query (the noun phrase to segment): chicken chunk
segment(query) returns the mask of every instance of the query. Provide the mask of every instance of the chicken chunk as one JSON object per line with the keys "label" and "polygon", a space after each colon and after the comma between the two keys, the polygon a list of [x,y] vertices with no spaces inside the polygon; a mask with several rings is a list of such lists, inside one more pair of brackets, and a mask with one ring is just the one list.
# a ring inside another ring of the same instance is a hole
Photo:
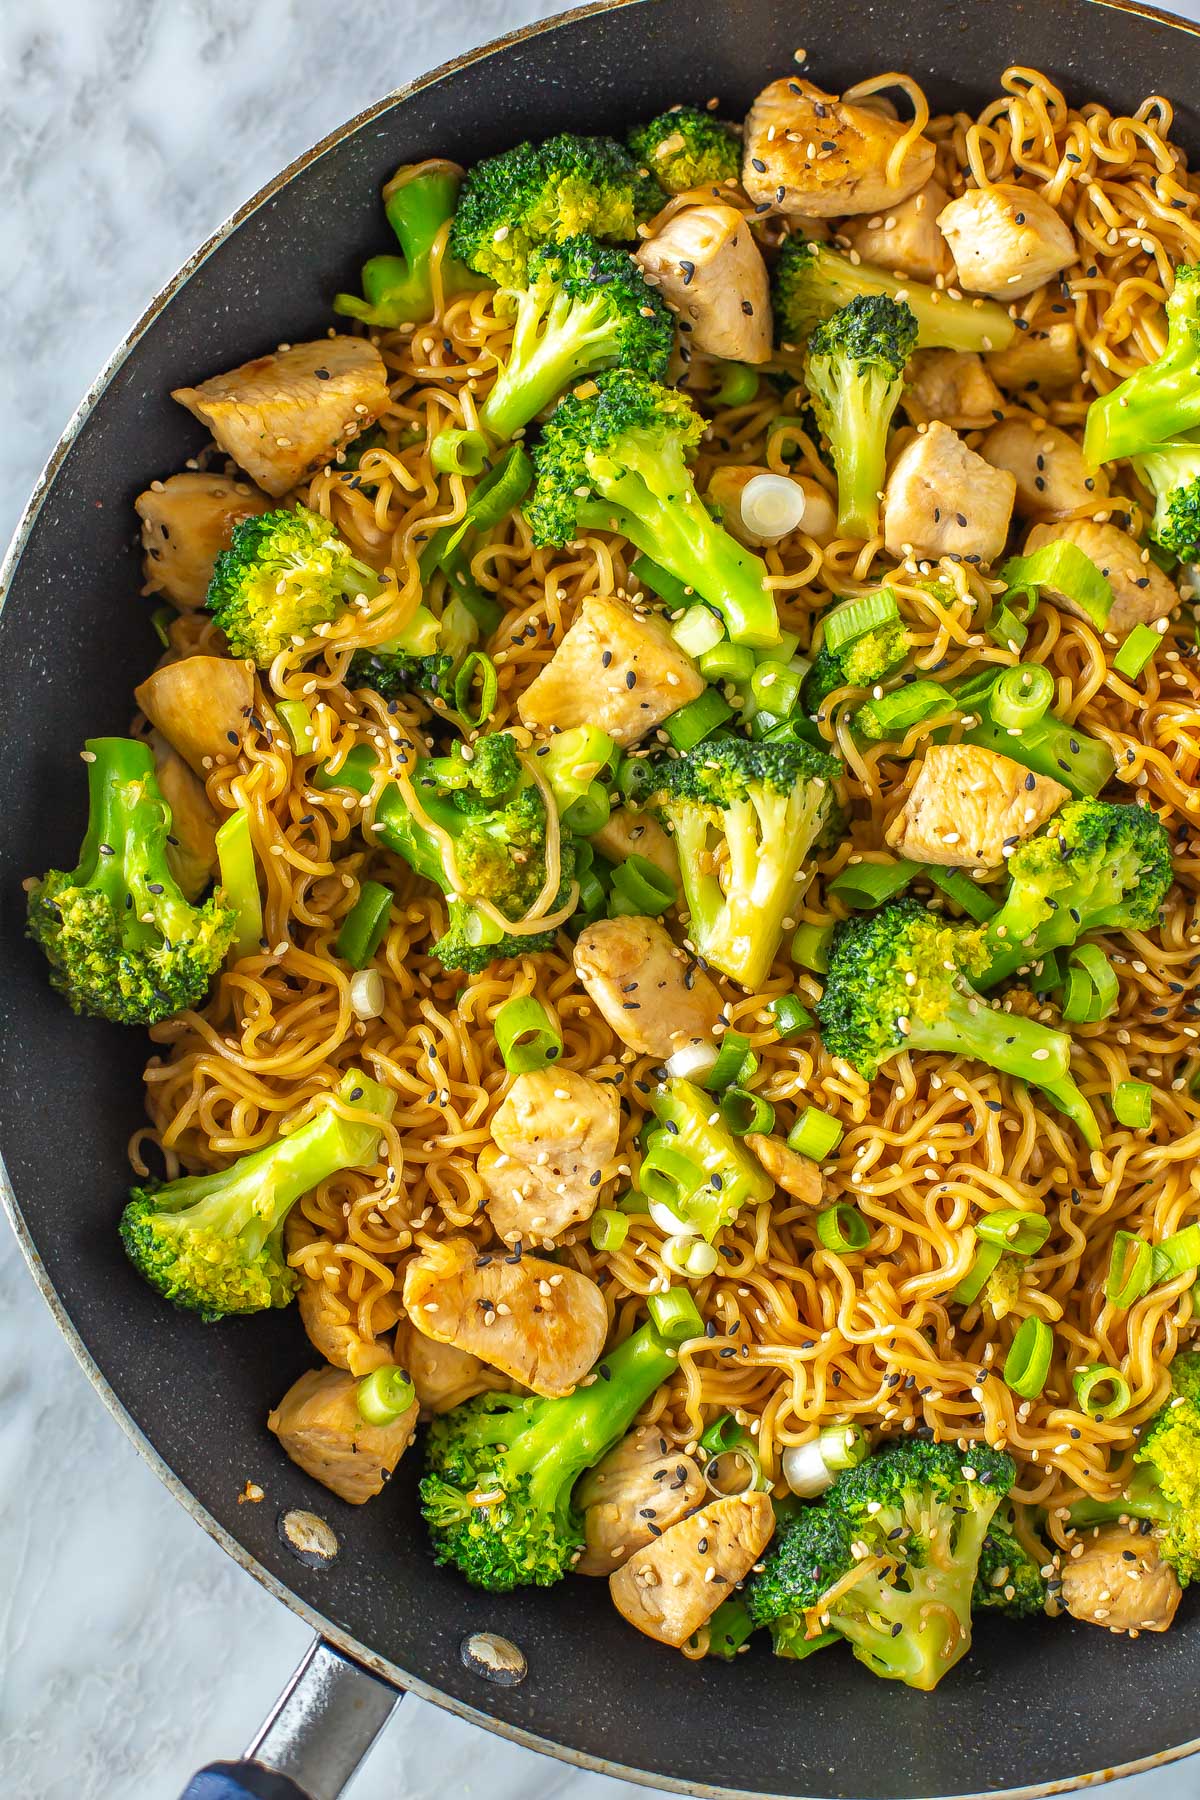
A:
{"label": "chicken chunk", "polygon": [[772,326],[769,282],[766,267],[747,220],[732,206],[714,202],[686,207],[674,213],[658,233],[641,244],[635,255],[650,285],[657,287],[680,322],[680,328],[693,349],[710,355],[755,364],[766,362],[772,351]]}
{"label": "chicken chunk", "polygon": [[864,261],[899,275],[933,284],[939,277],[951,282],[955,272],[950,250],[936,220],[950,198],[947,191],[934,176],[913,195],[874,216],[848,218],[839,228],[838,237]]}
{"label": "chicken chunk", "polygon": [[1027,331],[1017,332],[1008,348],[988,353],[987,364],[994,378],[1002,388],[1015,392],[1030,389],[1042,392],[1053,392],[1072,385],[1078,380],[1082,371],[1082,361],[1076,328],[1072,320],[1062,317],[1044,325],[1033,324]]}
{"label": "chicken chunk", "polygon": [[1109,494],[1108,480],[1103,470],[1093,470],[1084,460],[1079,444],[1070,435],[1037,419],[1013,417],[994,425],[979,444],[979,452],[993,467],[1010,470],[1016,481],[1015,511],[1019,516],[1037,519],[1058,518],[1072,513]]}
{"label": "chicken chunk", "polygon": [[585,1550],[575,1566],[575,1573],[606,1578],[638,1550],[671,1527],[704,1498],[706,1490],[701,1472],[692,1458],[671,1447],[656,1425],[638,1426],[623,1439],[583,1478],[574,1491],[575,1504],[584,1512]]}
{"label": "chicken chunk", "polygon": [[957,430],[969,430],[992,424],[1003,411],[1003,398],[978,354],[934,349],[917,352],[910,360],[907,373],[909,384],[902,396],[901,404],[912,423],[927,424],[937,420]]}
{"label": "chicken chunk", "polygon": [[770,1500],[766,1493],[756,1491],[712,1500],[643,1547],[610,1576],[610,1592],[617,1609],[628,1622],[657,1641],[678,1648],[685,1644],[747,1575],[770,1541],[776,1523]]}
{"label": "chicken chunk", "polygon": [[633,1051],[665,1058],[686,1045],[711,1041],[721,1010],[721,997],[712,980],[677,947],[657,919],[630,916],[594,922],[579,935],[574,952],[575,969],[586,990],[614,1032]]}
{"label": "chicken chunk", "polygon": [[486,1209],[501,1240],[551,1243],[572,1225],[589,1219],[597,1204],[603,1169],[616,1153],[621,1110],[614,1087],[562,1069],[520,1075],[492,1119],[493,1144],[479,1154],[478,1171],[489,1191]]}
{"label": "chicken chunk", "polygon": [[886,842],[904,856],[922,862],[951,867],[1000,868],[1015,845],[1036,832],[1070,797],[1068,789],[1056,781],[1036,774],[1000,753],[975,745],[931,745],[902,809],[887,830]]}
{"label": "chicken chunk", "polygon": [[384,362],[378,350],[363,337],[336,336],[298,345],[255,359],[193,387],[173,389],[173,396],[210,430],[216,442],[269,495],[280,498],[378,419],[390,402]]}
{"label": "chicken chunk", "polygon": [[934,173],[934,144],[919,134],[908,147],[893,180],[889,180],[889,158],[907,128],[873,107],[846,103],[803,80],[784,78],[771,83],[757,97],[745,121],[742,180],[746,192],[755,203],[771,205],[786,214],[820,218],[885,211],[921,189]]}
{"label": "chicken chunk", "polygon": [[[765,465],[723,464],[712,472],[705,494],[706,500],[717,508],[724,528],[745,546],[756,549],[779,541],[777,537],[766,538],[748,528],[742,517],[741,498],[744,489],[755,476],[772,473]],[[790,474],[788,478],[804,495],[804,511],[798,530],[824,547],[838,534],[836,506],[827,490],[811,477]]]}
{"label": "chicken chunk", "polygon": [[[1108,622],[1109,631],[1122,636],[1140,622],[1151,623],[1168,616],[1180,603],[1179,593],[1170,579],[1127,533],[1111,524],[1078,519],[1034,526],[1026,538],[1024,548],[1026,555],[1048,542],[1064,538],[1076,544],[1109,581],[1113,592],[1113,603]],[[1087,617],[1068,595],[1047,585],[1041,589],[1042,596],[1066,612]]]}
{"label": "chicken chunk", "polygon": [[135,701],[152,725],[202,780],[217,761],[236,761],[254,697],[254,679],[243,662],[225,657],[194,656],[161,665],[135,689]]}
{"label": "chicken chunk", "polygon": [[611,813],[604,826],[590,838],[594,848],[604,857],[616,865],[634,854],[643,857],[675,884],[677,893],[680,887],[680,871],[674,840],[650,813],[618,808]]}
{"label": "chicken chunk", "polygon": [[901,560],[910,554],[933,561],[948,554],[989,565],[1001,555],[1007,538],[1015,494],[1015,479],[1009,472],[993,469],[946,425],[936,421],[907,444],[894,461],[886,483],[884,501],[884,534],[887,551]]}
{"label": "chicken chunk", "polygon": [[823,1198],[823,1183],[819,1166],[812,1158],[800,1155],[779,1138],[757,1133],[749,1133],[744,1140],[747,1148],[752,1152],[776,1185],[805,1205],[818,1208]]}
{"label": "chicken chunk", "polygon": [[950,246],[962,288],[1007,301],[1026,295],[1076,260],[1074,235],[1053,206],[1036,191],[1013,183],[1000,183],[986,189],[970,189],[942,209],[937,221]]}
{"label": "chicken chunk", "polygon": [[634,744],[676,710],[699,695],[706,686],[694,663],[677,645],[662,621],[613,598],[591,595],[584,600],[581,611],[551,659],[517,701],[521,722],[531,729],[567,728],[587,724],[599,726],[624,747]]}
{"label": "chicken chunk", "polygon": [[171,829],[167,850],[167,859],[176,880],[187,897],[194,901],[205,890],[217,868],[216,834],[220,821],[217,813],[208,800],[205,787],[179,755],[156,731],[150,738],[159,789],[171,812]]}
{"label": "chicken chunk", "polygon": [[1165,1631],[1170,1626],[1181,1599],[1181,1586],[1173,1569],[1161,1559],[1157,1541],[1119,1524],[1102,1529],[1094,1536],[1085,1536],[1082,1556],[1065,1559],[1062,1572],[1062,1601],[1070,1615],[1082,1621],[1100,1625],[1111,1631]]}
{"label": "chicken chunk", "polygon": [[451,1344],[438,1342],[426,1336],[405,1319],[397,1328],[394,1341],[394,1359],[408,1374],[413,1383],[422,1414],[441,1414],[484,1392],[513,1390],[510,1378],[486,1364],[474,1355]]}
{"label": "chicken chunk", "polygon": [[372,1425],[362,1418],[357,1407],[357,1379],[346,1371],[328,1367],[303,1374],[268,1416],[267,1424],[293,1462],[348,1504],[359,1505],[376,1496],[390,1478],[414,1434],[419,1412],[417,1400],[387,1426]]}
{"label": "chicken chunk", "polygon": [[[342,1292],[340,1259],[324,1248],[324,1240],[312,1237],[308,1254],[293,1266],[297,1279],[297,1304],[301,1323],[311,1344],[328,1363],[359,1378],[393,1360],[385,1333],[390,1333],[399,1313],[398,1300],[389,1296],[374,1309],[373,1321],[379,1335],[364,1335]],[[307,1234],[305,1222],[296,1208],[289,1220],[286,1238],[290,1260]]]}
{"label": "chicken chunk", "polygon": [[461,1236],[426,1247],[406,1265],[403,1298],[411,1322],[426,1336],[470,1352],[537,1393],[551,1397],[570,1393],[601,1355],[608,1327],[607,1306],[597,1285],[579,1272],[527,1254],[516,1261],[495,1253],[482,1253],[474,1242]]}
{"label": "chicken chunk", "polygon": [[198,607],[204,602],[218,552],[229,546],[234,528],[242,519],[268,511],[272,501],[245,482],[212,473],[184,472],[155,483],[136,498],[135,508],[141,521],[147,585],[180,607]]}

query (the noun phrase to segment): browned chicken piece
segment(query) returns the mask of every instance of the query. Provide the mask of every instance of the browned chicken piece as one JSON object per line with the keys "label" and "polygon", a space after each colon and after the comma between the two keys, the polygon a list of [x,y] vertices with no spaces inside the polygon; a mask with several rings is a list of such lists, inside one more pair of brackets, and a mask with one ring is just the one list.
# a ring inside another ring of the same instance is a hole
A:
{"label": "browned chicken piece", "polygon": [[746,192],[755,203],[770,205],[786,214],[824,218],[886,211],[922,189],[934,172],[935,150],[928,138],[917,136],[889,180],[889,158],[907,128],[875,108],[842,101],[805,81],[782,77],[760,92],[745,120],[742,180]]}
{"label": "browned chicken piece", "polygon": [[242,519],[268,511],[272,501],[247,483],[218,474],[185,471],[156,483],[139,495],[134,506],[142,522],[142,537],[147,583],[179,607],[198,607],[204,602],[218,552],[229,546],[234,528]]}
{"label": "browned chicken piece", "polygon": [[1015,511],[1020,517],[1045,519],[1062,517],[1107,496],[1110,488],[1104,470],[1093,470],[1085,461],[1076,439],[1037,418],[1007,418],[990,430],[979,444],[979,453],[995,467],[1009,470],[1016,479]]}
{"label": "browned chicken piece", "polygon": [[604,826],[592,835],[591,842],[600,854],[615,864],[622,862],[632,855],[638,855],[650,862],[675,884],[677,893],[680,887],[680,869],[673,839],[650,813],[617,808],[610,815]]}
{"label": "browned chicken piece", "polygon": [[571,1226],[591,1218],[599,1198],[602,1171],[616,1153],[620,1120],[619,1101],[614,1087],[561,1068],[519,1075],[491,1121],[493,1144],[481,1151],[476,1167],[490,1194],[485,1209],[503,1242],[551,1243]]}
{"label": "browned chicken piece", "polygon": [[[1078,519],[1034,525],[1026,538],[1024,549],[1026,555],[1048,542],[1064,538],[1076,544],[1110,582],[1114,601],[1108,620],[1108,630],[1122,636],[1140,622],[1151,623],[1168,616],[1180,603],[1179,593],[1170,579],[1128,533],[1111,524]],[[1050,586],[1042,587],[1042,596],[1065,612],[1087,617],[1068,595]]]}
{"label": "browned chicken piece", "polygon": [[[356,1322],[353,1310],[348,1311],[337,1274],[341,1266],[336,1256],[316,1251],[293,1268],[297,1279],[297,1304],[301,1323],[311,1344],[327,1362],[360,1378],[393,1359],[384,1333],[390,1333],[399,1313],[398,1299],[389,1298],[375,1309],[373,1320],[378,1326],[379,1336],[365,1336]],[[310,1234],[297,1208],[289,1220],[286,1237],[289,1258]],[[327,1265],[331,1280],[324,1279]]]}
{"label": "browned chicken piece", "polygon": [[1173,1569],[1161,1559],[1157,1541],[1118,1523],[1083,1537],[1084,1549],[1081,1557],[1066,1557],[1062,1569],[1062,1601],[1072,1617],[1119,1632],[1134,1631],[1164,1632],[1171,1625],[1183,1592]]}
{"label": "browned chicken piece", "polygon": [[579,1272],[527,1254],[511,1262],[504,1253],[482,1253],[475,1242],[463,1237],[443,1240],[422,1250],[406,1266],[403,1297],[410,1320],[425,1335],[472,1353],[537,1393],[551,1397],[570,1393],[601,1355],[608,1327],[607,1306],[597,1285]]}
{"label": "browned chicken piece", "polygon": [[378,419],[390,402],[385,366],[379,351],[363,337],[335,336],[297,345],[255,359],[193,387],[174,389],[172,395],[209,429],[217,444],[269,495],[280,498]]}
{"label": "browned chicken piece", "polygon": [[397,1326],[394,1341],[394,1359],[412,1379],[422,1414],[441,1414],[481,1393],[492,1391],[512,1391],[512,1379],[456,1345],[434,1341],[405,1320]]}
{"label": "browned chicken piece", "polygon": [[171,812],[171,830],[167,850],[168,863],[181,889],[190,900],[196,900],[208,885],[218,865],[215,834],[220,822],[218,814],[208,800],[205,787],[179,755],[158,732],[153,732],[150,738],[159,789]]}
{"label": "browned chicken piece", "polygon": [[818,1163],[793,1151],[782,1139],[758,1133],[749,1133],[745,1139],[746,1146],[756,1157],[766,1172],[779,1187],[802,1203],[815,1208],[820,1205],[823,1197],[823,1183]]}
{"label": "browned chicken piece", "polygon": [[149,722],[203,781],[215,763],[236,761],[253,702],[254,678],[242,661],[224,657],[194,656],[163,664],[135,689],[135,700]]}
{"label": "browned chicken piece", "polygon": [[1034,324],[1025,332],[1017,332],[1008,348],[988,353],[987,365],[1000,387],[1015,392],[1032,389],[1042,392],[1052,392],[1074,385],[1083,370],[1076,327],[1070,318],[1060,318],[1045,324]]}
{"label": "browned chicken piece", "polygon": [[941,349],[917,351],[909,362],[907,372],[908,385],[902,394],[901,403],[909,419],[916,424],[928,424],[937,420],[957,430],[971,430],[992,424],[1003,411],[1003,397],[978,354]]}
{"label": "browned chicken piece", "polygon": [[961,288],[1009,301],[1026,295],[1076,260],[1076,246],[1071,230],[1052,205],[1034,190],[1012,183],[1000,183],[986,189],[970,189],[943,208],[937,221],[951,248]]}
{"label": "browned chicken piece", "polygon": [[1002,554],[1009,529],[1015,492],[1015,478],[1006,471],[995,470],[943,423],[934,422],[910,441],[898,455],[887,478],[883,508],[885,546],[898,560],[913,556],[934,561],[947,554],[990,564]]}
{"label": "browned chicken piece", "polygon": [[619,1612],[630,1624],[657,1641],[678,1648],[687,1642],[750,1571],[770,1541],[776,1524],[769,1496],[757,1491],[712,1500],[643,1547],[610,1577],[610,1593]]}
{"label": "browned chicken piece", "polygon": [[591,595],[584,599],[582,609],[549,662],[518,699],[521,722],[531,729],[565,729],[586,724],[599,726],[624,747],[636,743],[666,717],[704,691],[705,683],[691,659],[680,649],[661,620],[613,598]]}
{"label": "browned chicken piece", "polygon": [[680,328],[693,350],[722,358],[756,364],[767,361],[772,351],[772,324],[769,282],[765,264],[747,221],[733,206],[713,202],[682,208],[670,217],[659,232],[641,244],[635,255],[650,285],[657,288],[680,322]]}
{"label": "browned chicken piece", "polygon": [[1058,782],[1035,774],[1002,754],[976,745],[930,745],[903,807],[886,832],[886,842],[906,857],[931,864],[977,868],[1000,868],[1015,845],[1036,832],[1070,797],[1069,790]]}
{"label": "browned chicken piece", "polygon": [[419,1413],[417,1400],[387,1426],[372,1425],[362,1418],[357,1407],[357,1378],[344,1370],[328,1367],[303,1374],[268,1416],[267,1424],[293,1462],[348,1504],[359,1505],[376,1496],[390,1478],[413,1437]]}
{"label": "browned chicken piece", "polygon": [[[718,509],[723,527],[744,546],[757,549],[777,540],[765,538],[749,529],[742,518],[741,497],[745,486],[758,475],[773,473],[764,465],[727,465],[714,469],[706,490],[706,499]],[[789,478],[804,494],[804,515],[797,530],[824,547],[837,535],[836,505],[826,489],[810,477],[790,474]]]}
{"label": "browned chicken piece", "polygon": [[574,1568],[574,1573],[607,1578],[633,1554],[684,1517],[705,1496],[706,1488],[695,1460],[671,1447],[657,1425],[644,1425],[631,1431],[583,1478],[574,1491],[574,1501],[584,1514],[585,1550]]}
{"label": "browned chicken piece", "polygon": [[617,1036],[633,1051],[665,1058],[687,1045],[711,1041],[722,1008],[721,996],[710,978],[676,945],[658,919],[624,916],[591,924],[579,935],[574,952],[575,969],[587,992]]}
{"label": "browned chicken piece", "polygon": [[837,236],[864,261],[892,273],[932,284],[940,277],[951,283],[955,272],[951,252],[936,220],[950,198],[946,188],[933,176],[916,193],[873,216],[848,218],[839,228]]}

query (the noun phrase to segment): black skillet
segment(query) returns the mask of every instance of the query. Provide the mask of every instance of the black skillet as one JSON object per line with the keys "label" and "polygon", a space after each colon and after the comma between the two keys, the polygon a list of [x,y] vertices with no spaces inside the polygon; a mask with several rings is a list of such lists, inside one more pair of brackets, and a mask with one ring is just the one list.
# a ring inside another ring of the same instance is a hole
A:
{"label": "black skillet", "polygon": [[[72,1017],[49,989],[39,956],[22,941],[23,875],[72,861],[82,831],[81,739],[127,728],[132,688],[157,657],[140,583],[131,500],[153,478],[179,468],[200,443],[198,429],[168,397],[170,388],[326,329],[331,294],[354,283],[365,252],[384,246],[377,190],[397,163],[439,153],[468,163],[528,136],[565,128],[610,131],[677,100],[719,98],[732,117],[803,48],[810,74],[831,90],[893,66],[920,79],[936,108],[980,108],[1010,62],[1044,68],[1078,102],[1092,97],[1128,113],[1151,91],[1176,101],[1178,140],[1200,149],[1200,35],[1164,14],[1084,0],[804,0],[636,0],[538,26],[470,56],[361,116],[291,167],[185,267],[120,350],[67,431],[26,514],[9,559],[0,651],[0,716],[5,728],[4,942],[9,952],[0,1000],[0,1113],[13,1223],[40,1288],[104,1400],[192,1515],[326,1640],[240,1778],[207,1774],[191,1790],[210,1799],[252,1792],[333,1800],[402,1687],[581,1766],[695,1794],[849,1797],[854,1800],[1062,1790],[1097,1772],[1146,1766],[1200,1747],[1200,1609],[1191,1604],[1168,1635],[1131,1642],[1067,1622],[1036,1628],[981,1624],[972,1656],[928,1698],[874,1679],[842,1653],[793,1668],[756,1649],[732,1666],[693,1665],[628,1630],[597,1583],[487,1598],[432,1565],[416,1512],[413,1457],[381,1501],[353,1510],[307,1481],[263,1430],[267,1409],[313,1359],[293,1311],[210,1328],[157,1303],[124,1264],[113,1228],[127,1178],[125,1143],[141,1112],[142,1035]],[[309,1568],[289,1550],[279,1519],[288,1508],[316,1509],[341,1542],[333,1563]],[[481,1630],[504,1635],[524,1661],[500,1679],[462,1646]],[[248,1476],[267,1489],[264,1505],[236,1504]]]}

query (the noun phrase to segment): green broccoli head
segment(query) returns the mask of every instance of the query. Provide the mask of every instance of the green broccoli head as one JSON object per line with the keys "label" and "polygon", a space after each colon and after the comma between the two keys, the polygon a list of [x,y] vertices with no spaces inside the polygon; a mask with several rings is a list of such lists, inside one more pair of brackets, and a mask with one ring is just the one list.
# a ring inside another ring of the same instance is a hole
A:
{"label": "green broccoli head", "polygon": [[1155,496],[1156,506],[1150,530],[1152,540],[1183,561],[1193,561],[1200,549],[1200,442],[1181,440],[1155,445],[1134,460],[1136,468]]}
{"label": "green broccoli head", "polygon": [[883,491],[888,430],[902,391],[905,364],[917,341],[917,321],[908,303],[877,294],[859,296],[815,327],[809,338],[805,376],[816,418],[828,440],[838,481],[839,530],[847,535],[869,537],[879,528],[879,495]]}
{"label": "green broccoli head", "polygon": [[1026,1540],[1030,1533],[1021,1531],[1011,1502],[1006,1501],[994,1515],[983,1543],[972,1598],[973,1610],[997,1611],[1013,1618],[1029,1618],[1044,1612],[1048,1596],[1046,1580],[1041,1571],[1049,1562],[1049,1552],[1041,1545],[1030,1546]]}
{"label": "green broccoli head", "polygon": [[858,261],[829,245],[789,236],[780,250],[772,280],[778,340],[786,345],[804,346],[816,326],[857,298],[882,296],[906,302],[917,322],[919,347],[979,352],[1008,348],[1017,330],[1002,304],[973,296],[953,298],[946,292]]}
{"label": "green broccoli head", "polygon": [[107,738],[88,740],[89,820],[77,867],[71,872],[51,870],[29,890],[28,931],[50,963],[51,981],[76,1011],[128,1024],[149,1025],[201,1003],[232,942],[236,926],[236,914],[218,897],[197,906],[187,900],[171,872],[167,857],[172,815],[158,788],[151,751],[144,742]]}
{"label": "green broccoli head", "polygon": [[693,942],[706,961],[752,991],[761,987],[781,942],[785,918],[795,907],[809,874],[808,859],[835,809],[841,763],[798,740],[777,743],[730,737],[708,740],[678,759],[661,761],[655,768],[661,784],[659,803],[675,835]]}
{"label": "green broccoli head", "polygon": [[680,105],[629,131],[627,140],[632,153],[668,194],[677,194],[702,186],[718,186],[739,179],[741,155],[739,140],[731,129],[704,111],[689,105]]}
{"label": "green broccoli head", "polygon": [[[385,215],[402,249],[402,255],[381,255],[368,260],[362,271],[363,297],[340,292],[333,301],[333,311],[382,329],[392,329],[406,323],[424,323],[434,316],[432,256],[440,234],[454,215],[462,173],[453,163],[435,159],[399,168],[384,187]],[[486,285],[479,276],[446,253],[438,265],[441,288],[445,298]]]}
{"label": "green broccoli head", "polygon": [[516,292],[512,350],[481,411],[481,423],[495,438],[508,439],[551,404],[572,383],[616,364],[659,381],[665,377],[674,341],[674,318],[658,291],[648,285],[639,266],[629,254],[581,235],[534,249],[528,260],[528,284]]}
{"label": "green broccoli head", "polygon": [[1163,1530],[1162,1552],[1185,1586],[1200,1577],[1200,1351],[1178,1353],[1171,1365],[1173,1395],[1145,1429],[1134,1458],[1154,1483],[1165,1505],[1159,1520]]}
{"label": "green broccoli head", "polygon": [[356,558],[328,520],[304,506],[248,517],[235,526],[230,547],[218,554],[205,603],[237,656],[250,658],[264,669],[297,638],[310,636],[318,625],[334,622],[347,604],[360,594],[372,598],[382,589],[379,575]]}
{"label": "green broccoli head", "polygon": [[476,165],[467,175],[449,241],[452,253],[469,266],[506,287],[524,286],[529,255],[539,245],[586,234],[604,241],[622,243],[635,239],[637,223],[657,210],[662,197],[655,183],[641,173],[627,150],[613,139],[561,134],[538,145],[526,142]]}
{"label": "green broccoli head", "polygon": [[1087,412],[1083,447],[1085,459],[1094,466],[1123,457],[1132,456],[1168,442],[1200,426],[1200,265],[1181,264],[1174,270],[1174,286],[1166,304],[1167,345],[1161,356],[1137,370],[1110,392],[1095,399]]}
{"label": "green broccoli head", "polygon": [[133,1266],[160,1295],[210,1321],[287,1305],[295,1289],[295,1276],[286,1263],[282,1234],[289,1210],[302,1195],[343,1169],[369,1167],[379,1159],[379,1128],[354,1115],[390,1117],[396,1099],[390,1091],[356,1070],[344,1076],[334,1096],[326,1096],[308,1122],[220,1171],[182,1177],[162,1185],[134,1189],[119,1224],[123,1247]]}
{"label": "green broccoli head", "polygon": [[899,667],[907,658],[911,642],[910,635],[902,620],[891,619],[859,636],[835,651],[822,647],[817,653],[803,683],[800,702],[811,718],[817,716],[823,703],[835,689],[847,686],[870,688]]}

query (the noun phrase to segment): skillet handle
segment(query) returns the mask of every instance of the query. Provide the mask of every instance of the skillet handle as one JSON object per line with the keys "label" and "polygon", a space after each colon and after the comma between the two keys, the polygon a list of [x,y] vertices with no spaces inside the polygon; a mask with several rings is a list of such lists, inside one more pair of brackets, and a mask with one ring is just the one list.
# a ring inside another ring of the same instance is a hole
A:
{"label": "skillet handle", "polygon": [[180,1800],[339,1800],[404,1694],[319,1638],[315,1640],[271,1714],[240,1762],[211,1764],[193,1777]]}

